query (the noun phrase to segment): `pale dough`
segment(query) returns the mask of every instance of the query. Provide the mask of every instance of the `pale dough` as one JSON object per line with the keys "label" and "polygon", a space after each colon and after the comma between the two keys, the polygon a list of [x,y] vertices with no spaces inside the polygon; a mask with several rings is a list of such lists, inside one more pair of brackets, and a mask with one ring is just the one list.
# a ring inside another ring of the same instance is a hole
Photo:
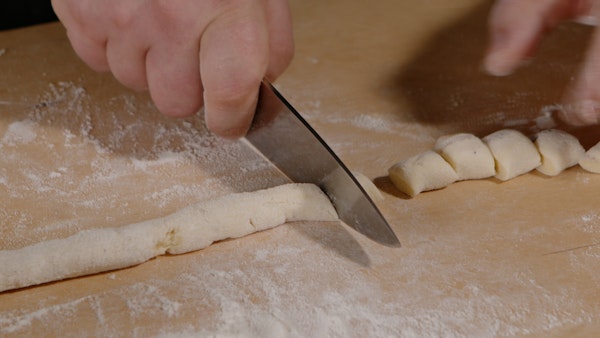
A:
{"label": "pale dough", "polygon": [[526,173],[538,167],[541,163],[541,159],[540,155],[532,141],[519,131],[510,129],[504,129],[493,133],[483,138],[483,140],[488,146],[495,160],[496,168],[496,173],[495,177],[503,181],[505,181]]}
{"label": "pale dough", "polygon": [[371,180],[366,176],[360,172],[352,171],[353,175],[364,190],[370,198],[374,201],[380,201],[384,200],[384,196]]}
{"label": "pale dough", "polygon": [[437,153],[433,151],[426,151],[417,155],[399,162],[392,166],[389,170],[389,177],[393,184],[401,191],[413,197],[421,192],[445,187],[456,181],[459,178],[453,168]]}
{"label": "pale dough", "polygon": [[542,131],[538,133],[535,140],[535,144],[541,156],[541,165],[535,169],[548,176],[556,176],[564,170],[577,164],[584,154],[585,150],[577,138],[563,131],[555,129],[551,129]]}
{"label": "pale dough", "polygon": [[563,131],[552,129],[537,133],[535,143],[519,131],[505,128],[480,139],[473,134],[463,133],[443,136],[437,139],[432,151],[427,151],[397,163],[389,169],[389,176],[393,184],[401,191],[413,197],[424,191],[442,188],[458,180],[479,179],[494,176],[503,181],[511,179],[535,169],[546,175],[553,176],[578,163],[585,169],[600,174],[600,143],[586,152],[575,137]]}
{"label": "pale dough", "polygon": [[583,155],[579,161],[579,165],[584,169],[590,172],[595,173],[600,173],[600,142],[592,147]]}
{"label": "pale dough", "polygon": [[434,146],[433,150],[439,153],[455,170],[459,180],[478,179],[491,177],[496,174],[494,157],[492,155],[487,145],[479,138],[472,134],[463,133],[448,135],[438,138]]}
{"label": "pale dough", "polygon": [[191,206],[165,217],[119,227],[87,230],[66,238],[47,241],[19,249],[0,251],[0,291],[12,289],[79,276],[128,267],[142,263],[156,256],[166,254],[180,254],[205,248],[215,241],[244,236],[254,232],[271,228],[289,221],[338,221],[337,213],[324,193],[313,184],[288,184],[272,188],[249,193],[240,193],[228,195]]}

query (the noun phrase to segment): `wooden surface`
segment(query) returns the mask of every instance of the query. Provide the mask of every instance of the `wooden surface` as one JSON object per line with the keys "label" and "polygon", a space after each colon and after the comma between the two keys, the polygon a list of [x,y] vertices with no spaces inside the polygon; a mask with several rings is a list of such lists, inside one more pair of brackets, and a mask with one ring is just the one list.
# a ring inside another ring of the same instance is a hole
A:
{"label": "wooden surface", "polygon": [[[463,182],[409,199],[394,189],[387,178],[387,168],[400,159],[430,148],[437,136],[453,132],[473,132],[480,136],[506,126],[533,134],[555,106],[580,61],[591,28],[570,24],[561,27],[544,42],[540,56],[513,76],[497,79],[484,75],[480,65],[486,42],[486,18],[490,3],[484,1],[292,1],[297,49],[295,61],[276,85],[350,167],[372,178],[387,198],[377,203],[404,245],[398,249],[383,248],[339,224],[296,223],[235,240],[221,242],[196,253],[158,258],[139,266],[0,294],[0,336],[211,336],[417,336],[591,336],[600,331],[600,244],[599,177],[575,167],[552,179],[533,173],[502,183],[493,179]],[[115,82],[110,75],[92,73],[74,56],[59,23],[0,34],[0,249],[13,249],[90,228],[118,226],[167,214],[194,202],[235,191],[249,191],[284,183],[285,179],[242,143],[217,139],[205,130],[201,116],[180,122],[160,117],[145,94],[132,93]],[[600,140],[597,127],[574,130],[558,124],[578,136],[587,148]]]}

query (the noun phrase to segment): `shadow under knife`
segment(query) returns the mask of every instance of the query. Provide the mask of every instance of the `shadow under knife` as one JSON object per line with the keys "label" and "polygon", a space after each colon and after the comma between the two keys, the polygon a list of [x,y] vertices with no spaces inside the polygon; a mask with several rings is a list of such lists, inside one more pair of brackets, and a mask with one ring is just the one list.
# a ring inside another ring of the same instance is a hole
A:
{"label": "shadow under knife", "polygon": [[367,268],[371,267],[371,261],[368,255],[361,245],[348,230],[348,226],[339,220],[334,222],[299,222],[293,227],[294,231],[318,244],[325,249],[333,252],[363,267]]}

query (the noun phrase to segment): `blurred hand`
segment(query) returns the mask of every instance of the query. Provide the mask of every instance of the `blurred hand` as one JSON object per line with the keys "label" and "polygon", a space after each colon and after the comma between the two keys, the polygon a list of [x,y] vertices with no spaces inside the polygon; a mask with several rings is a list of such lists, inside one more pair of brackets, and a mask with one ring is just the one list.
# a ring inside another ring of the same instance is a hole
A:
{"label": "blurred hand", "polygon": [[[489,73],[500,76],[507,75],[514,71],[521,64],[533,56],[543,36],[563,21],[570,20],[579,20],[583,22],[595,24],[600,13],[599,1],[593,0],[498,0],[491,11],[489,23],[491,42],[484,63],[485,67]],[[566,94],[565,99],[565,109],[562,113],[565,121],[574,125],[594,124],[600,122],[600,34],[597,28],[575,82]]]}
{"label": "blurred hand", "polygon": [[55,12],[66,28],[68,36],[75,51],[92,69],[99,71],[110,71],[122,84],[137,90],[149,90],[153,101],[161,112],[169,116],[182,117],[192,115],[204,105],[207,125],[216,134],[226,137],[239,137],[244,135],[252,120],[260,84],[264,77],[273,80],[283,72],[291,60],[293,53],[293,45],[291,21],[287,0],[51,0]]}

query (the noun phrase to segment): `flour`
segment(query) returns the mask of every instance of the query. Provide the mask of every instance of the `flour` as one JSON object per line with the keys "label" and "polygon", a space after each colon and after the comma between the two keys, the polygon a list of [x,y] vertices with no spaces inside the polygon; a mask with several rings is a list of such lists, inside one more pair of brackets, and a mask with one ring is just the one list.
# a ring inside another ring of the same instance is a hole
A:
{"label": "flour", "polygon": [[61,313],[66,315],[75,313],[79,305],[93,298],[92,296],[86,297],[69,302],[46,307],[42,307],[38,310],[28,313],[25,315],[16,310],[8,313],[4,313],[0,318],[0,333],[5,334],[10,334],[18,331],[30,325],[35,321],[42,321],[49,316],[57,313]]}
{"label": "flour", "polygon": [[[421,284],[416,280],[408,288],[400,287],[395,290],[380,289],[383,281],[377,281],[346,262],[331,255],[322,256],[323,265],[308,266],[302,262],[316,258],[316,242],[303,241],[296,246],[269,244],[254,256],[256,260],[240,268],[233,261],[216,270],[200,266],[176,279],[180,292],[191,295],[210,289],[202,303],[215,304],[219,310],[209,324],[172,330],[163,329],[159,337],[190,337],[194,336],[221,337],[237,336],[248,337],[429,337],[437,336],[454,337],[474,336],[481,337],[525,335],[533,333],[540,329],[549,330],[567,324],[585,324],[594,320],[595,314],[578,312],[574,317],[567,314],[578,307],[567,289],[558,296],[540,285],[527,273],[517,277],[519,285],[536,288],[538,303],[530,303],[524,288],[519,287],[501,297],[496,295],[496,291],[476,284],[468,284],[448,297],[439,300],[437,295],[449,287],[452,277],[448,276],[434,286]],[[405,257],[405,263],[393,265],[398,270],[397,278],[432,273],[436,269],[450,268],[426,263],[412,257]],[[326,280],[334,281],[332,287],[321,288],[322,279],[312,280],[327,269]],[[270,271],[260,267],[265,258],[269,267],[281,267]],[[283,238],[289,230],[279,229],[275,239]],[[188,299],[189,307],[201,304],[200,299]],[[528,327],[526,318],[533,320],[542,327]],[[308,277],[288,277],[302,270]],[[426,255],[426,250],[417,250],[416,255]],[[470,266],[455,267],[457,273]],[[510,283],[512,276],[506,276],[505,282]],[[294,257],[304,257],[302,261],[294,260]],[[396,299],[392,303],[380,299]],[[398,262],[385,261],[379,263],[386,264]],[[253,281],[241,285],[239,281]],[[252,301],[255,296],[260,302]],[[184,304],[180,311],[185,311]]]}
{"label": "flour", "polygon": [[557,126],[556,117],[557,112],[564,110],[563,105],[555,104],[541,107],[537,116],[531,119],[527,118],[507,118],[505,113],[500,112],[492,115],[491,119],[493,124],[499,125],[503,128],[526,128],[532,133],[536,133],[540,131],[554,128]]}
{"label": "flour", "polygon": [[[222,142],[206,130],[202,116],[181,120],[169,119],[159,114],[151,103],[123,94],[110,98],[100,106],[91,104],[92,96],[81,86],[72,82],[49,83],[47,91],[34,98],[20,99],[18,118],[2,120],[0,124],[0,187],[10,198],[1,202],[6,210],[17,209],[14,214],[2,220],[0,226],[4,227],[0,248],[15,248],[44,240],[71,235],[82,228],[101,226],[106,221],[97,212],[111,209],[116,225],[159,216],[172,212],[194,201],[203,200],[231,192],[255,190],[288,182],[284,176],[272,175],[278,171],[240,142]],[[86,220],[79,227],[67,226],[56,228],[56,224],[69,224],[76,219]],[[27,220],[20,216],[22,205],[35,205],[39,207],[22,211]],[[33,219],[45,220],[45,224],[32,223]],[[136,184],[142,178],[145,184]],[[31,237],[35,232],[41,237]]]}
{"label": "flour", "polygon": [[540,130],[544,130],[551,129],[557,126],[554,115],[558,111],[563,108],[559,105],[551,105],[549,106],[545,106],[541,108],[539,116],[535,119],[536,127]]}
{"label": "flour", "polygon": [[521,126],[525,126],[529,124],[529,119],[509,119],[504,122],[503,125],[504,128],[512,128]]}
{"label": "flour", "polygon": [[152,168],[168,165],[173,167],[177,167],[177,165],[185,161],[186,157],[185,154],[167,151],[157,154],[156,160],[143,160],[132,158],[131,161],[135,169],[147,172],[148,170],[152,170]]}
{"label": "flour", "polygon": [[352,119],[351,122],[353,125],[375,131],[382,132],[393,132],[394,121],[389,120],[389,119],[382,116],[378,116],[374,114],[362,114]]}
{"label": "flour", "polygon": [[599,215],[596,213],[589,213],[591,214],[586,214],[581,216],[581,220],[586,223],[594,221],[594,222],[598,222],[600,219]]}
{"label": "flour", "polygon": [[34,129],[35,125],[33,121],[27,120],[22,121],[18,121],[14,122],[9,125],[7,130],[0,141],[0,146],[15,146],[21,144],[27,144],[34,141],[36,138],[36,133]]}
{"label": "flour", "polygon": [[[0,336],[44,335],[162,337],[299,337],[433,337],[550,335],[554,330],[598,323],[600,311],[582,300],[581,290],[571,284],[557,290],[550,272],[545,276],[533,271],[542,252],[528,249],[527,243],[545,242],[540,233],[561,227],[582,231],[592,240],[599,234],[598,216],[590,210],[574,212],[567,225],[550,222],[547,227],[528,229],[510,216],[522,205],[518,184],[513,186],[508,205],[500,204],[485,217],[472,220],[482,232],[465,242],[465,235],[458,230],[481,202],[497,196],[490,182],[480,182],[482,188],[469,190],[473,195],[453,205],[453,194],[446,204],[428,204],[426,199],[412,203],[396,198],[386,198],[384,214],[402,216],[388,221],[398,227],[404,248],[393,251],[375,244],[336,224],[290,224],[242,241],[223,241],[213,250],[174,257],[160,257],[141,266],[0,295]],[[11,197],[0,200],[0,248],[15,248],[101,226],[117,226],[165,215],[191,203],[242,190],[249,191],[287,182],[263,159],[238,142],[224,142],[207,133],[202,116],[176,121],[161,117],[149,103],[124,93],[92,105],[94,95],[75,82],[50,84],[46,93],[32,99],[30,110],[0,121],[0,156],[0,191]],[[376,113],[363,116],[343,105],[338,112],[323,112],[326,94],[305,100],[312,123],[343,128],[345,133],[321,133],[339,154],[359,154],[366,161],[346,163],[376,178],[401,153],[432,145],[440,130]],[[597,246],[540,259],[563,260],[580,276],[597,276]],[[577,171],[572,185],[591,186],[597,179]],[[512,261],[531,260],[530,268],[514,268]],[[431,222],[431,213],[446,215],[439,224]],[[371,265],[367,267],[351,259],[366,256]],[[373,137],[373,142],[357,142],[357,135]],[[385,148],[390,157],[377,155]],[[507,224],[496,225],[508,216]]]}
{"label": "flour", "polygon": [[130,311],[129,313],[134,317],[143,315],[147,315],[146,311],[156,311],[160,315],[168,317],[173,317],[177,315],[178,311],[182,304],[178,301],[174,301],[161,294],[161,290],[155,286],[144,284],[134,284],[128,291],[142,296],[140,297],[128,297],[126,300],[126,304]]}

